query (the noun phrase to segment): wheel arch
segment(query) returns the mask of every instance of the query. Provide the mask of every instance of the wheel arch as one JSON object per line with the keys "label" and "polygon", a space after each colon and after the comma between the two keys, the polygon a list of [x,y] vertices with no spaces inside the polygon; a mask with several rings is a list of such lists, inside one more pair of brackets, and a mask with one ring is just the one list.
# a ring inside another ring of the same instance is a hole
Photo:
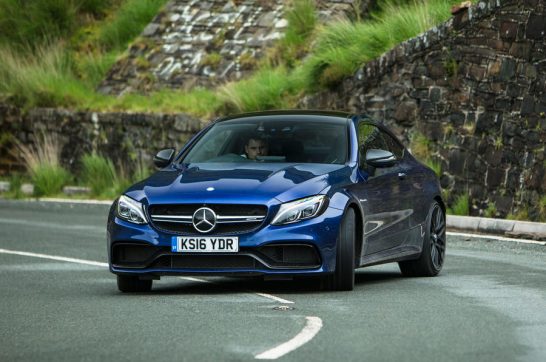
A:
{"label": "wheel arch", "polygon": [[438,202],[443,212],[445,216],[446,214],[446,206],[440,195],[436,195],[433,199],[434,201]]}
{"label": "wheel arch", "polygon": [[355,264],[358,268],[360,265],[361,256],[364,242],[363,233],[363,214],[361,209],[359,205],[352,201],[350,201],[347,206],[347,209],[352,208],[355,214],[355,237],[358,242],[356,243],[355,248]]}

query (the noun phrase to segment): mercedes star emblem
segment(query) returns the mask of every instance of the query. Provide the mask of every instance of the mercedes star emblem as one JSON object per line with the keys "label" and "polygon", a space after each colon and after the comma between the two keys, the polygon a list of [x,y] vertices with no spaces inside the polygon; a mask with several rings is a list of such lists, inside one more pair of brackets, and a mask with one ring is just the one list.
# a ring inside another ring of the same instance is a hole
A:
{"label": "mercedes star emblem", "polygon": [[192,220],[194,228],[201,233],[205,233],[210,231],[215,228],[217,216],[212,209],[206,207],[202,207],[195,211],[194,215]]}

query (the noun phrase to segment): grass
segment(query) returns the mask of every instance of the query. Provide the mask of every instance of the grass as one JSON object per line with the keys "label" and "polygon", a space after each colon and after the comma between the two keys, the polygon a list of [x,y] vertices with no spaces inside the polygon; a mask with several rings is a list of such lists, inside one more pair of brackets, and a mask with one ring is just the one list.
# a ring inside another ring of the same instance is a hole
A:
{"label": "grass", "polygon": [[539,221],[544,222],[546,222],[546,195],[545,195],[541,197],[539,205],[539,212],[538,217],[539,215]]}
{"label": "grass", "polygon": [[371,21],[359,22],[340,21],[324,26],[320,31],[310,57],[304,64],[308,89],[314,89],[335,86],[345,77],[352,75],[363,64],[378,57],[398,44],[419,34],[446,20],[450,17],[450,7],[457,1],[449,0],[441,0],[431,1],[421,0],[405,4],[404,2],[388,1],[380,5],[381,11],[373,15]]}
{"label": "grass", "polygon": [[17,140],[13,140],[19,153],[18,155],[24,163],[31,177],[32,182],[34,185],[34,196],[48,196],[58,194],[71,178],[70,174],[60,165],[60,158],[61,146],[59,141],[56,137],[45,134],[35,137],[35,141],[33,146],[26,145]]}
{"label": "grass", "polygon": [[[243,66],[258,67],[257,72],[249,78],[210,90],[198,89],[187,92],[165,89],[144,96],[128,94],[118,98],[97,93],[95,89],[107,72],[134,38],[138,35],[167,0],[67,0],[63,2],[66,23],[57,24],[60,30],[41,28],[48,36],[44,38],[36,35],[31,39],[15,35],[2,35],[11,46],[0,46],[0,98],[25,108],[45,106],[100,111],[184,112],[203,118],[233,110],[248,111],[292,107],[300,96],[319,87],[333,86],[368,61],[378,56],[400,42],[417,34],[450,17],[449,6],[454,0],[423,0],[410,3],[403,1],[384,3],[371,20],[360,22],[339,21],[323,26],[317,25],[317,13],[313,0],[294,0],[286,11],[288,21],[285,36],[277,45],[275,55],[263,62],[253,63],[253,59],[241,57]],[[213,65],[218,63],[219,58],[212,55],[208,61]],[[44,4],[52,4],[59,0],[43,0]],[[5,0],[11,5],[23,0]],[[23,25],[15,25],[22,29]]]}
{"label": "grass", "polygon": [[462,216],[468,216],[469,214],[469,198],[467,194],[463,194],[458,196],[452,206],[448,209],[448,213],[450,214]]}
{"label": "grass", "polygon": [[489,218],[493,218],[497,216],[497,211],[496,206],[494,202],[489,202],[488,205],[487,209],[484,212],[484,216]]}
{"label": "grass", "polygon": [[512,220],[525,221],[530,220],[529,215],[529,210],[526,208],[528,207],[521,207],[517,212],[513,213],[509,213],[506,217],[506,219]]}
{"label": "grass", "polygon": [[427,159],[425,159],[424,164],[433,170],[437,177],[441,177],[442,173],[442,167],[441,162],[433,160],[434,159],[429,158]]}
{"label": "grass", "polygon": [[128,188],[132,184],[145,178],[150,175],[150,170],[144,166],[140,161],[138,164],[135,172],[131,177],[126,169],[120,165],[116,166],[110,159],[93,153],[84,155],[81,161],[82,166],[81,177],[83,183],[91,188],[91,196],[94,197],[111,199],[116,197]]}
{"label": "grass", "polygon": [[116,183],[117,177],[115,168],[111,160],[107,159],[96,154],[85,154],[81,160],[82,166],[82,171],[81,176],[84,183],[85,184],[90,187],[92,196],[99,196],[107,190],[113,187]]}
{"label": "grass", "polygon": [[250,78],[237,82],[232,82],[220,87],[217,95],[220,101],[226,105],[227,109],[239,112],[259,111],[269,109],[289,108],[293,105],[294,97],[297,93],[299,88],[296,77],[291,77],[285,68],[280,67],[275,69],[265,68],[258,71]]}
{"label": "grass", "polygon": [[167,0],[125,0],[121,5],[117,11],[101,26],[97,36],[97,43],[105,49],[122,51],[126,48],[130,41],[134,39],[154,17]]}
{"label": "grass", "polygon": [[13,104],[23,107],[52,107],[60,105],[67,106],[75,106],[89,104],[97,97],[92,88],[87,85],[75,76],[72,69],[72,61],[67,55],[61,43],[48,46],[37,46],[32,52],[32,56],[26,55],[4,46],[0,47],[0,53],[2,60],[0,64],[0,92]]}
{"label": "grass", "polygon": [[274,54],[278,57],[277,62],[289,67],[293,67],[298,59],[302,58],[309,51],[310,38],[312,38],[318,19],[314,0],[295,0],[290,3],[285,13],[285,17],[288,23],[284,36],[280,42]]}
{"label": "grass", "polygon": [[412,154],[417,158],[424,161],[430,160],[431,156],[431,142],[428,138],[418,131],[416,131],[411,134],[410,139],[410,149]]}

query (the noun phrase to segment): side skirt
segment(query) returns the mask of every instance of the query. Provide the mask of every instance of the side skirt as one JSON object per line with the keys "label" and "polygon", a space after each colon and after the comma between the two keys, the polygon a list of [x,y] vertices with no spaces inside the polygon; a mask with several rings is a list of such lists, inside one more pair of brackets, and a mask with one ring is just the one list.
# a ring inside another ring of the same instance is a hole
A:
{"label": "side skirt", "polygon": [[422,224],[413,228],[406,233],[406,240],[399,246],[384,250],[369,255],[365,255],[360,259],[359,267],[369,266],[386,263],[417,259],[421,254],[424,232]]}

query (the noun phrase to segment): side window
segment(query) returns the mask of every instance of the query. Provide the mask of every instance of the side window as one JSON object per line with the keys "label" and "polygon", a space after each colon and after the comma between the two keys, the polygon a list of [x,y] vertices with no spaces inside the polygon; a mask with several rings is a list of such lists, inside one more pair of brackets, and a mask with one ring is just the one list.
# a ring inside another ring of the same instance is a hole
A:
{"label": "side window", "polygon": [[389,150],[382,133],[376,126],[370,124],[360,123],[358,126],[359,161],[361,168],[365,168],[368,166],[365,164],[366,154],[369,149],[376,149]]}
{"label": "side window", "polygon": [[382,131],[383,137],[387,145],[387,150],[393,153],[397,158],[398,159],[402,159],[404,154],[403,155],[404,149],[395,139],[385,132],[383,132]]}

